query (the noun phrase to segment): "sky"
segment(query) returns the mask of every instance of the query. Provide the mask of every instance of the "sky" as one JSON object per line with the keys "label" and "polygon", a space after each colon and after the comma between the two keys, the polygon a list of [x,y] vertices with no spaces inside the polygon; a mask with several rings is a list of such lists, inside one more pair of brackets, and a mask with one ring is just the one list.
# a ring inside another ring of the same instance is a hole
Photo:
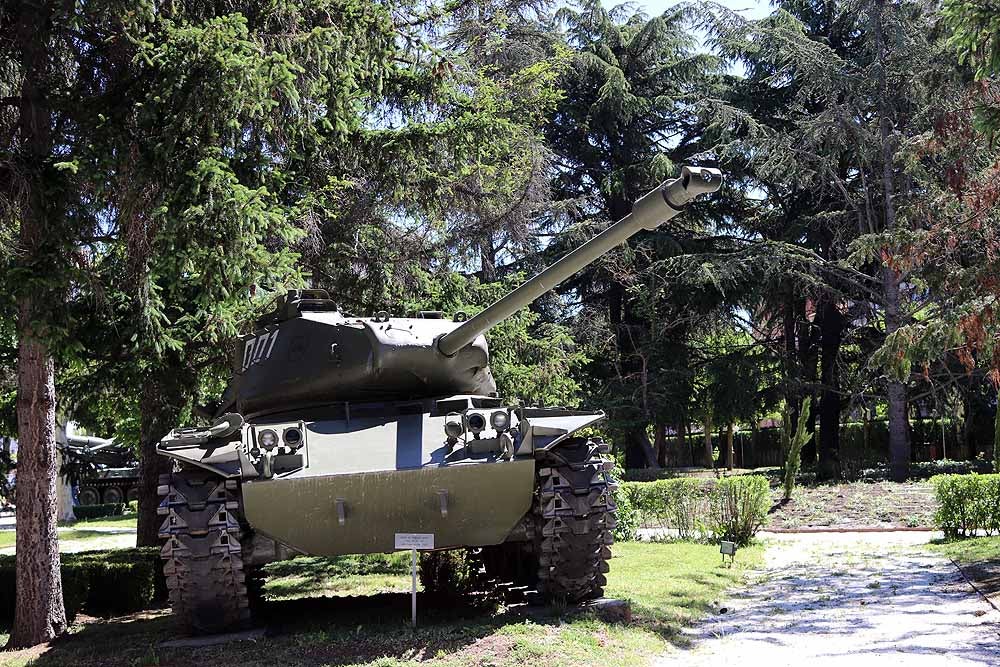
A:
{"label": "sky", "polygon": [[[740,10],[742,15],[751,19],[760,18],[768,13],[770,9],[768,0],[715,0],[721,4],[734,10]],[[661,13],[666,9],[678,3],[678,0],[631,0],[637,5],[648,15],[656,15]],[[602,0],[605,6],[609,7],[621,4],[621,0]]]}

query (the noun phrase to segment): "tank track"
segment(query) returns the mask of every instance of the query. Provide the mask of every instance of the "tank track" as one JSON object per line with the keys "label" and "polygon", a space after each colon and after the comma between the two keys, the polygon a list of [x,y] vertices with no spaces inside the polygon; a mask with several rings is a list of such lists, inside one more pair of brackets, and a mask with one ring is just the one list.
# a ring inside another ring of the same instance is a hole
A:
{"label": "tank track", "polygon": [[[185,630],[198,634],[216,633],[249,626],[251,618],[251,595],[248,589],[248,573],[243,563],[241,542],[242,530],[239,522],[240,498],[237,480],[224,479],[207,471],[187,469],[160,477],[158,490],[162,497],[157,513],[165,517],[159,531],[160,538],[166,541],[161,551],[170,602],[176,619]],[[250,572],[251,587],[256,588],[256,577]]]}
{"label": "tank track", "polygon": [[609,447],[599,440],[576,439],[542,455],[537,464],[536,494],[533,506],[535,552],[538,558],[537,590],[545,599],[575,602],[602,596],[611,552],[609,547],[613,542],[613,532],[617,519],[614,492],[617,486],[608,474],[614,464],[603,456]]}

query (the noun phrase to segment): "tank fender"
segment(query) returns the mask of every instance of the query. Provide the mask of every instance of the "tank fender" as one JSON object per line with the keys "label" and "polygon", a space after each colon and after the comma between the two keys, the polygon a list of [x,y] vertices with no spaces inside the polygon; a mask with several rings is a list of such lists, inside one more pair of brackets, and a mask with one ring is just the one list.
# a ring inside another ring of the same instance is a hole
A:
{"label": "tank fender", "polygon": [[536,408],[523,408],[517,412],[520,424],[521,438],[517,451],[519,455],[551,450],[580,430],[598,423],[607,417],[603,411],[594,412]]}
{"label": "tank fender", "polygon": [[225,477],[240,477],[243,470],[256,471],[246,458],[246,454],[242,445],[248,428],[243,417],[237,413],[228,413],[215,419],[210,426],[179,428],[173,430],[160,440],[156,447],[158,453],[176,460],[203,468]]}
{"label": "tank fender", "polygon": [[[246,468],[242,463],[243,454],[242,441],[236,440],[217,444],[180,446],[166,446],[161,442],[157,449],[159,453],[181,462],[203,468],[225,477],[241,477],[241,471]],[[254,470],[251,465],[249,469]]]}

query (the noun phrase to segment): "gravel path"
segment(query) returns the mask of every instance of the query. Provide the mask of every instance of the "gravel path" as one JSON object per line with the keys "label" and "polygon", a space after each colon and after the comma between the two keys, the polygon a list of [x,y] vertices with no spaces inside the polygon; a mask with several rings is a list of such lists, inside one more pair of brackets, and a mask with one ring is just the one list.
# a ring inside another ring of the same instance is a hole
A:
{"label": "gravel path", "polygon": [[747,667],[759,665],[776,666],[879,665],[933,666],[1000,665],[1000,614],[973,592],[960,573],[947,559],[921,551],[917,544],[929,540],[929,533],[781,535],[770,539],[764,571],[756,574],[747,588],[719,604],[718,613],[687,632],[694,645],[691,650],[678,650],[656,660],[656,667],[703,667],[731,664]]}

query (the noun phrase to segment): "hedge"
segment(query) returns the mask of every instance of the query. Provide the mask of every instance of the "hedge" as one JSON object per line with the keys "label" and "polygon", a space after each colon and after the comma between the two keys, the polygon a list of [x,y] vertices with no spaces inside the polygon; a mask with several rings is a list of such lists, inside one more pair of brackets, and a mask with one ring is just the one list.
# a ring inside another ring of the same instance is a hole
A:
{"label": "hedge", "polygon": [[937,502],[935,522],[948,538],[975,536],[980,530],[987,535],[1000,534],[1000,474],[940,474],[931,478]]}
{"label": "hedge", "polygon": [[86,505],[74,506],[73,511],[76,519],[81,520],[97,519],[98,518],[123,515],[126,507],[126,503],[110,503],[108,504]]}
{"label": "hedge", "polygon": [[[625,505],[636,515],[629,520],[644,527],[672,531],[679,539],[696,539],[709,536],[745,544],[751,540],[766,520],[770,504],[770,488],[767,478],[757,475],[743,475],[718,479],[681,478],[643,482],[624,482],[619,493],[625,498]],[[619,502],[619,524],[621,520],[623,502]]]}
{"label": "hedge", "polygon": [[[95,616],[121,615],[141,610],[168,599],[158,547],[137,548],[60,554],[64,604],[68,618],[73,619],[80,610]],[[15,556],[0,556],[0,625],[9,625],[13,620],[16,594]]]}
{"label": "hedge", "polygon": [[[867,425],[862,422],[845,422],[840,425],[840,442],[839,457],[845,470],[854,473],[886,463],[889,459],[888,438],[888,425],[886,420],[871,420]],[[918,458],[929,458],[931,447],[935,448],[937,457],[949,456],[953,459],[969,455],[961,436],[962,426],[950,418],[938,419],[913,419],[909,420],[911,440]],[[734,451],[741,468],[784,466],[785,456],[781,449],[780,428],[767,427],[754,431],[744,428],[734,434]],[[701,466],[704,447],[703,434],[697,433],[683,437],[684,444],[678,453],[677,435],[667,435],[668,455],[668,467],[678,467],[692,464],[690,451],[694,452],[694,465]],[[644,469],[627,469],[622,476],[627,481],[652,481],[674,476],[669,470]],[[992,445],[993,430],[988,433],[973,433],[971,445],[975,448],[988,448]],[[720,447],[719,432],[713,432],[712,440],[718,456]],[[818,423],[813,442],[819,441]],[[945,448],[942,450],[942,425],[944,429]],[[718,459],[716,465],[722,465]]]}

